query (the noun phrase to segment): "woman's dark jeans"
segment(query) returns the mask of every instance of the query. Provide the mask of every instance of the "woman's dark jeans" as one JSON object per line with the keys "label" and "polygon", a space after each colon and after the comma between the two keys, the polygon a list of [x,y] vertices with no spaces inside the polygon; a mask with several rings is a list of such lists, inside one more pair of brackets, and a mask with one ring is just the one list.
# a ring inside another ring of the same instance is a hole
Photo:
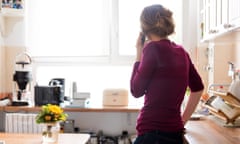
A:
{"label": "woman's dark jeans", "polygon": [[183,144],[183,141],[184,137],[183,132],[179,132],[171,133],[155,131],[150,131],[152,132],[148,132],[142,135],[137,137],[134,143],[135,144]]}

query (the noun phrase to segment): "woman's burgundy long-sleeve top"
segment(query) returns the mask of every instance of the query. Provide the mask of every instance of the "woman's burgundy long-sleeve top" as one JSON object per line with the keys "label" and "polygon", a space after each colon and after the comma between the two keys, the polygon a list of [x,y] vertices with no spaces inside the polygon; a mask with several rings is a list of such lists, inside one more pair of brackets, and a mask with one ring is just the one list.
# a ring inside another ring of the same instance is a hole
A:
{"label": "woman's burgundy long-sleeve top", "polygon": [[139,136],[146,132],[154,130],[159,130],[165,132],[177,132],[182,130],[183,126],[181,114],[181,106],[186,90],[187,86],[193,91],[198,91],[203,89],[203,85],[202,81],[191,60],[187,52],[183,48],[183,47],[172,42],[169,40],[166,39],[158,41],[150,42],[144,47],[141,61],[134,64],[130,83],[132,95],[137,98],[143,96],[144,96],[144,105],[139,114],[136,127]]}

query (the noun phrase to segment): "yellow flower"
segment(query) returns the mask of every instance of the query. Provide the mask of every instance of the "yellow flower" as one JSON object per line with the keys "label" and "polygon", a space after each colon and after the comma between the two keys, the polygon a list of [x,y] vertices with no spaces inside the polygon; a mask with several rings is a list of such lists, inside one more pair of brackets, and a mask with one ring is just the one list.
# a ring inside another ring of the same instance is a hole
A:
{"label": "yellow flower", "polygon": [[63,111],[59,106],[55,105],[50,105],[49,108],[50,111],[55,114],[61,114]]}
{"label": "yellow flower", "polygon": [[65,121],[67,119],[68,115],[65,113],[64,112],[62,108],[57,105],[47,104],[48,105],[43,105],[40,113],[37,115],[36,120],[37,123],[55,122],[61,121]]}
{"label": "yellow flower", "polygon": [[51,116],[49,115],[45,115],[44,119],[47,121],[50,121],[51,120]]}

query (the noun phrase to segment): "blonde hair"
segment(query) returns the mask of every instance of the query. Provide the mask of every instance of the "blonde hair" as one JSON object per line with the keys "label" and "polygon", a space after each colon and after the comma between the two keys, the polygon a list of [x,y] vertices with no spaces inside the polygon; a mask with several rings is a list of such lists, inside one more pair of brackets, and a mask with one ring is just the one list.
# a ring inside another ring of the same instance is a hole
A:
{"label": "blonde hair", "polygon": [[143,33],[147,34],[151,33],[161,37],[165,37],[170,35],[175,32],[174,31],[175,25],[172,16],[172,12],[168,9],[164,8],[162,5],[158,4],[154,5],[152,5],[144,8],[140,17],[141,26]]}

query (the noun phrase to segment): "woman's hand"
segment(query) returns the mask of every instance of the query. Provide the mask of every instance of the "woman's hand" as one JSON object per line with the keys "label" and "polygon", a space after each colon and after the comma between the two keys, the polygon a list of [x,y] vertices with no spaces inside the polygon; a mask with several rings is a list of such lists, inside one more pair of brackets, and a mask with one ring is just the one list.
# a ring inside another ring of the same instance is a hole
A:
{"label": "woman's hand", "polygon": [[136,61],[140,61],[141,60],[142,52],[144,44],[142,44],[142,40],[143,34],[144,33],[140,32],[138,38],[137,37],[136,48]]}

